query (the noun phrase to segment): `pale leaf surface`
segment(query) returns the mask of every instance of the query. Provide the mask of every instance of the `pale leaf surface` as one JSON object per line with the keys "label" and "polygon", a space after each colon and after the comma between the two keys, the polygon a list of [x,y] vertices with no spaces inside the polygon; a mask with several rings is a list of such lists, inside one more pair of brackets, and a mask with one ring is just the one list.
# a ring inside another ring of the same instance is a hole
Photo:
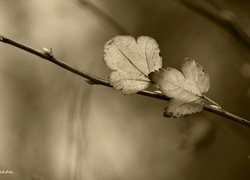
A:
{"label": "pale leaf surface", "polygon": [[125,94],[132,94],[147,88],[150,81],[148,77],[149,73],[159,69],[162,65],[162,59],[159,54],[160,52],[159,47],[155,40],[149,37],[145,36],[140,36],[136,41],[133,37],[129,36],[116,36],[105,44],[104,51],[104,60],[108,67],[113,70],[109,77],[110,84],[117,90],[121,90]]}
{"label": "pale leaf surface", "polygon": [[167,106],[164,114],[168,117],[177,117],[184,116],[198,112],[200,112],[204,106],[204,102],[203,93],[207,92],[209,88],[210,84],[209,75],[205,73],[201,65],[200,65],[190,58],[186,58],[182,66],[182,72],[179,71],[173,68],[169,68],[165,69],[162,68],[158,71],[152,72],[149,76],[152,82],[159,87],[163,94],[168,97],[172,98],[172,100],[168,102]]}
{"label": "pale leaf surface", "polygon": [[208,74],[204,72],[203,67],[190,58],[185,58],[181,69],[184,75],[187,80],[188,81],[192,82],[196,84],[201,94],[207,92],[210,86],[210,79]]}

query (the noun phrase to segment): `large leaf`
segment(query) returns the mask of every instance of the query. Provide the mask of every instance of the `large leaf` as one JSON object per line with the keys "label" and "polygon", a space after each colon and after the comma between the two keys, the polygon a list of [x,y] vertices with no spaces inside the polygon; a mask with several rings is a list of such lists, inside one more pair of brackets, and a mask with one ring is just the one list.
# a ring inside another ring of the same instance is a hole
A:
{"label": "large leaf", "polygon": [[158,86],[163,94],[171,98],[172,98],[168,103],[165,109],[164,115],[168,117],[177,117],[189,115],[194,113],[199,112],[203,109],[204,105],[204,98],[203,94],[208,91],[210,84],[209,75],[205,73],[201,65],[200,65],[190,58],[185,58],[181,69],[183,73],[173,68],[161,69],[150,74],[150,78],[153,83]]}
{"label": "large leaf", "polygon": [[117,90],[121,90],[125,94],[132,94],[147,88],[150,82],[148,75],[149,73],[159,69],[162,65],[162,59],[160,55],[159,47],[155,40],[149,37],[145,36],[140,36],[136,41],[133,37],[129,36],[117,36],[112,39],[105,44],[104,51],[104,60],[108,67],[113,70],[109,77],[110,84]]}

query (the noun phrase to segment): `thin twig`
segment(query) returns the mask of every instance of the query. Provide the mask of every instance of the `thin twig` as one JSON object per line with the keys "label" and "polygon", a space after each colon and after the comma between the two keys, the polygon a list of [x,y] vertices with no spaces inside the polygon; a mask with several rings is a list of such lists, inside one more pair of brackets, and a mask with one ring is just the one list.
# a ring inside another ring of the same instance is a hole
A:
{"label": "thin twig", "polygon": [[89,7],[89,8],[101,18],[105,20],[104,21],[108,23],[117,30],[120,34],[124,35],[128,35],[129,33],[118,23],[110,16],[90,1],[88,0],[77,0],[80,4],[80,5]]}
{"label": "thin twig", "polygon": [[210,106],[205,106],[204,109],[205,110],[209,112],[211,112],[218,115],[231,120],[235,122],[239,123],[246,126],[250,127],[250,121],[235,115],[226,111],[222,109],[216,108],[214,108]]}
{"label": "thin twig", "polygon": [[[11,45],[35,55],[42,58],[47,60],[79,76],[82,77],[90,84],[102,85],[108,87],[112,87],[109,83],[108,81],[79,70],[78,69],[73,67],[68,64],[63,62],[60,60],[55,58],[52,53],[52,49],[48,50],[47,48],[43,48],[44,52],[35,49],[17,42],[15,41],[0,35],[0,42],[2,42]],[[222,109],[216,108],[206,105],[205,104],[204,109],[204,110],[218,115],[231,120],[240,124],[250,127],[250,121],[247,120],[232,114]],[[171,99],[167,97],[162,94],[155,92],[144,90],[137,93],[138,94],[162,100],[169,100]]]}
{"label": "thin twig", "polygon": [[33,54],[49,61],[65,69],[74,73],[95,84],[100,84],[106,86],[110,86],[108,82],[102,79],[89,74],[88,73],[79,71],[77,68],[72,67],[66,63],[59,60],[54,57],[53,54],[47,52],[45,49],[48,49],[46,48],[42,48],[44,49],[44,52],[42,52],[33,48],[30,47],[17,42],[3,36],[0,36],[0,41],[16,47],[25,51],[29,52]]}
{"label": "thin twig", "polygon": [[179,0],[180,2],[189,8],[196,11],[205,17],[214,22],[219,26],[232,35],[237,42],[249,51],[250,51],[250,38],[247,34],[239,24],[235,15],[231,12],[227,10],[223,10],[216,7],[207,1],[205,0]]}

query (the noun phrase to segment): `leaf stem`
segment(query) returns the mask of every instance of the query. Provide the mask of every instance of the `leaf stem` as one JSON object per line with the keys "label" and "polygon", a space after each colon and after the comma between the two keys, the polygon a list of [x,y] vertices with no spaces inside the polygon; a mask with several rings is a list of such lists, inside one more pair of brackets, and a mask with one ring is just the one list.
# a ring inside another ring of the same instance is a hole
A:
{"label": "leaf stem", "polygon": [[[43,59],[45,59],[79,76],[84,78],[87,83],[94,85],[102,85],[108,87],[112,87],[109,83],[108,81],[103,79],[87,73],[79,70],[60,60],[54,57],[52,53],[52,49],[50,48],[43,48],[43,52],[15,41],[0,35],[0,42],[2,42],[18,48],[35,55]],[[247,120],[230,113],[222,109],[214,108],[210,106],[206,105],[205,105],[203,110],[213,113],[233,121],[248,127],[250,127],[250,121]],[[162,100],[170,100],[170,98],[156,92],[149,91],[145,90],[138,92],[137,94]],[[216,103],[212,103],[216,105],[218,104]]]}
{"label": "leaf stem", "polygon": [[211,99],[204,95],[202,97],[208,101],[209,102],[213,104],[219,108],[220,109],[222,109],[220,105]]}

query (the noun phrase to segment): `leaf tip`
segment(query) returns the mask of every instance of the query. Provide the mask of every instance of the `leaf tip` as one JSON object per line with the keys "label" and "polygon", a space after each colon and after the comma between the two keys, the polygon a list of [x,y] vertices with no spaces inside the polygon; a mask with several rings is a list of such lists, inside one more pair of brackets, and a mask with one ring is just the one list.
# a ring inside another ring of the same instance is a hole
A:
{"label": "leaf tip", "polygon": [[164,111],[163,116],[167,118],[173,118],[171,117],[176,118],[176,116],[172,116],[174,115],[170,112],[165,112]]}
{"label": "leaf tip", "polygon": [[185,57],[183,61],[195,61],[190,57]]}

